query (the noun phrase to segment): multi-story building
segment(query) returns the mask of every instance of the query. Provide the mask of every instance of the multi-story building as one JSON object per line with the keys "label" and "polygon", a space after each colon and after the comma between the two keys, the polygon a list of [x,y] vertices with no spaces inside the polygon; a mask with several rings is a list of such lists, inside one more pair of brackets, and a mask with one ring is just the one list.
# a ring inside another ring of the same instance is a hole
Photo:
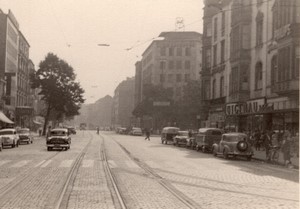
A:
{"label": "multi-story building", "polygon": [[134,106],[136,107],[142,100],[142,91],[141,93],[142,87],[142,63],[143,62],[139,61],[137,63],[136,61],[135,68],[135,85],[134,102]]}
{"label": "multi-story building", "polygon": [[134,103],[135,83],[135,79],[133,76],[132,78],[128,78],[120,83],[117,87],[114,92],[113,102],[112,115],[112,124],[115,128],[120,126],[125,127],[129,127],[132,125],[133,117],[132,112],[134,108]]}
{"label": "multi-story building", "polygon": [[230,128],[241,131],[246,130],[252,131],[256,129],[265,130],[284,130],[288,129],[294,132],[298,131],[299,121],[299,56],[300,13],[299,2],[294,0],[251,1],[233,0],[213,1],[215,0],[205,1],[204,13],[203,52],[203,65],[202,78],[203,90],[209,94],[203,93],[203,98],[207,100],[207,126],[215,126],[223,128]]}
{"label": "multi-story building", "polygon": [[195,32],[189,32],[182,31],[178,32],[163,32],[158,36],[164,40],[154,40],[142,54],[142,82],[141,89],[146,84],[160,85],[164,88],[172,89],[173,95],[173,100],[176,101],[182,98],[183,92],[183,88],[189,79],[195,80],[199,79],[202,62],[202,34]]}

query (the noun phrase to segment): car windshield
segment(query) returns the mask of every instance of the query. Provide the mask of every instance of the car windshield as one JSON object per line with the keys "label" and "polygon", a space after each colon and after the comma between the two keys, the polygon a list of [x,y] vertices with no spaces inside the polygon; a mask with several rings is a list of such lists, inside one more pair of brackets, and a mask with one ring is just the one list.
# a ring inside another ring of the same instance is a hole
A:
{"label": "car windshield", "polygon": [[188,136],[188,132],[186,131],[181,131],[177,133],[179,134],[177,135],[182,136]]}
{"label": "car windshield", "polygon": [[246,136],[242,135],[226,135],[228,136],[224,136],[224,140],[228,142],[237,142],[242,140],[246,140]]}
{"label": "car windshield", "polygon": [[29,130],[24,130],[20,129],[22,130],[18,130],[18,133],[22,134],[29,133]]}
{"label": "car windshield", "polygon": [[14,134],[13,131],[2,131],[1,130],[0,135],[10,135]]}
{"label": "car windshield", "polygon": [[63,136],[67,135],[66,131],[60,130],[62,131],[51,131],[51,136]]}

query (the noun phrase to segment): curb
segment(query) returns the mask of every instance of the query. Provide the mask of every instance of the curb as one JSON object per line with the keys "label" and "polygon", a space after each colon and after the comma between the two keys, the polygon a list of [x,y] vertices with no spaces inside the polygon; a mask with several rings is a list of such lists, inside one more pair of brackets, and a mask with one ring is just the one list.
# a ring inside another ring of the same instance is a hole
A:
{"label": "curb", "polygon": [[[280,162],[277,164],[272,164],[272,163],[265,160],[266,159],[257,158],[253,156],[252,159],[259,161],[265,162],[267,164],[275,165],[279,165],[283,167],[287,167],[286,166],[284,163]],[[299,170],[299,166],[297,165],[291,164],[293,165],[293,169],[298,170]]]}

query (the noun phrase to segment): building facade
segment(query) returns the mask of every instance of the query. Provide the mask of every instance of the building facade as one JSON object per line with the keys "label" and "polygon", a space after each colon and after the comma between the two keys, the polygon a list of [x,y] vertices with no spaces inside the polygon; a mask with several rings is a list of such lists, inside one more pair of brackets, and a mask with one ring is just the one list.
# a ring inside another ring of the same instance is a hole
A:
{"label": "building facade", "polygon": [[112,109],[112,126],[116,128],[117,127],[131,127],[133,122],[133,117],[132,112],[134,109],[134,105],[135,83],[135,79],[133,76],[132,78],[128,78],[120,83],[117,87],[114,92],[113,102]]}
{"label": "building facade", "polygon": [[206,125],[240,131],[269,130],[289,130],[294,134],[298,132],[299,120],[299,59],[300,9],[299,2],[293,0],[251,1],[231,0],[215,1],[205,1],[204,13],[203,56],[204,61],[202,74],[203,98],[208,101],[206,107],[208,114],[206,118]]}

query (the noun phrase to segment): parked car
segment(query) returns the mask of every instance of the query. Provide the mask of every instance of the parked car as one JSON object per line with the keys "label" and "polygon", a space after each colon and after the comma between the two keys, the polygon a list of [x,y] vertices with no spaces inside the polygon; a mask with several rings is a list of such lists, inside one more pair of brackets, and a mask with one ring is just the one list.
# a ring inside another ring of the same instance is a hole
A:
{"label": "parked car", "polygon": [[118,132],[120,134],[127,134],[127,128],[123,128],[121,127]]}
{"label": "parked car", "polygon": [[173,137],[173,142],[174,146],[186,145],[187,143],[187,139],[189,136],[189,135],[188,131],[178,131],[177,135]]}
{"label": "parked car", "polygon": [[176,127],[166,127],[162,129],[161,136],[161,143],[164,144],[168,144],[168,143],[170,140],[173,144],[173,137],[175,137],[178,133],[180,129]]}
{"label": "parked car", "polygon": [[54,148],[59,148],[66,149],[64,150],[70,149],[71,139],[71,138],[69,135],[68,129],[66,128],[55,128],[50,131],[50,135],[47,138],[46,144],[47,146],[47,150],[50,151]]}
{"label": "parked car", "polygon": [[197,144],[196,143],[196,137],[195,139],[197,132],[193,132],[193,131],[189,133],[189,136],[186,141],[186,148],[195,149]]}
{"label": "parked car", "polygon": [[133,127],[129,133],[131,134],[129,135],[138,136],[142,136],[143,134],[141,128],[135,127]]}
{"label": "parked car", "polygon": [[211,152],[213,144],[218,143],[221,139],[222,133],[224,132],[220,129],[216,128],[200,128],[197,133],[195,138],[196,140],[196,149],[197,151],[201,150],[203,152]]}
{"label": "parked car", "polygon": [[253,152],[250,145],[247,141],[248,137],[246,134],[242,133],[225,133],[227,134],[223,134],[220,142],[213,145],[213,155],[215,156],[219,155],[223,155],[226,160],[227,158],[228,160],[229,156],[235,157],[238,156],[242,156],[247,158],[247,160],[251,160],[253,153]]}
{"label": "parked car", "polygon": [[0,130],[0,135],[2,143],[2,147],[5,146],[11,146],[12,148],[17,147],[18,147],[19,143],[19,135],[17,133],[16,129],[12,128],[6,128],[8,129],[4,129]]}
{"label": "parked car", "polygon": [[28,143],[26,144],[33,143],[33,138],[30,133],[30,129],[26,128],[21,128],[17,130],[17,132],[19,136],[19,140],[20,144],[22,142]]}
{"label": "parked car", "polygon": [[67,128],[69,132],[69,134],[76,134],[76,129],[73,127],[67,127]]}

